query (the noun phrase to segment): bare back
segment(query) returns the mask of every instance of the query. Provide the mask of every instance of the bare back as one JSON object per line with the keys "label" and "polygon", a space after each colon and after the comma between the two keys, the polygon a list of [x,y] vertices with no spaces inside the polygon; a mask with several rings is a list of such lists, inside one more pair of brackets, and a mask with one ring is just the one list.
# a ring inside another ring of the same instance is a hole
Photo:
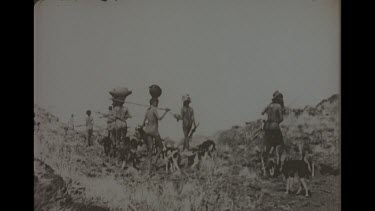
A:
{"label": "bare back", "polygon": [[146,134],[154,136],[159,136],[158,127],[158,113],[156,108],[154,107],[150,107],[146,112],[145,117],[147,121],[146,125],[144,130]]}

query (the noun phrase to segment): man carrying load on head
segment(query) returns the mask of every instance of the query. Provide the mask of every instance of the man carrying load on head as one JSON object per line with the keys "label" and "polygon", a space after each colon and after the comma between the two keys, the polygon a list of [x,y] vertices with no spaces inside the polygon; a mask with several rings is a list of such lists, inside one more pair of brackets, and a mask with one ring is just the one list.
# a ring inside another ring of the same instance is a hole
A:
{"label": "man carrying load on head", "polygon": [[130,118],[131,118],[131,116],[128,109],[124,104],[124,100],[121,100],[117,99],[113,101],[113,117],[114,115],[113,130],[114,134],[113,134],[115,142],[115,146],[120,146],[121,141],[126,139],[127,131],[127,124],[126,120]]}
{"label": "man carrying load on head", "polygon": [[122,140],[125,140],[127,133],[127,124],[126,120],[130,118],[131,118],[128,108],[124,106],[125,101],[126,97],[130,95],[133,92],[124,87],[120,87],[113,89],[110,93],[112,96],[112,104],[113,108],[111,112],[113,118],[111,118],[113,122],[109,121],[113,124],[111,125],[112,129],[112,135],[114,138],[114,148],[119,147]]}
{"label": "man carrying load on head", "polygon": [[165,109],[165,113],[161,116],[159,116],[157,109],[159,101],[157,98],[151,98],[150,102],[150,106],[147,110],[145,114],[144,120],[142,125],[144,128],[145,133],[147,137],[146,139],[147,141],[146,145],[148,150],[148,156],[150,168],[148,169],[150,170],[152,166],[152,150],[153,142],[155,142],[155,145],[157,149],[159,149],[156,156],[156,160],[158,158],[161,152],[160,150],[162,147],[162,140],[159,133],[158,128],[158,122],[163,119],[170,109]]}
{"label": "man carrying load on head", "polygon": [[195,128],[196,126],[196,124],[194,116],[194,112],[193,108],[188,105],[191,103],[191,99],[189,95],[190,94],[187,94],[182,96],[183,105],[180,115],[175,114],[174,117],[178,120],[176,121],[182,120],[182,122],[184,137],[183,150],[188,149],[189,149],[189,135],[193,125],[193,123]]}

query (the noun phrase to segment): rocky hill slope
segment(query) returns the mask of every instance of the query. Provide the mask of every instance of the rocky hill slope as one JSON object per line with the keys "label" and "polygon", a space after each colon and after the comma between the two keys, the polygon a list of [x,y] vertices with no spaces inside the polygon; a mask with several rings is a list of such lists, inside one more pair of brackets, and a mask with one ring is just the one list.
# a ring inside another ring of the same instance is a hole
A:
{"label": "rocky hill slope", "polygon": [[260,126],[260,119],[244,126],[235,126],[230,129],[218,132],[215,140],[217,144],[217,154],[214,159],[202,162],[199,169],[182,169],[182,173],[166,173],[162,168],[149,177],[145,170],[143,158],[139,171],[130,168],[126,170],[121,169],[114,159],[105,158],[102,147],[95,141],[94,146],[86,148],[85,139],[81,132],[69,132],[65,134],[64,125],[58,118],[36,105],[35,107],[36,121],[41,123],[39,129],[34,132],[34,192],[35,210],[187,210],[205,210],[209,211],[220,210],[300,210],[304,211],[317,210],[340,210],[340,166],[339,147],[340,143],[339,118],[339,95],[334,95],[315,106],[302,109],[288,109],[282,128],[286,144],[298,143],[304,141],[310,143],[315,158],[320,165],[319,174],[309,182],[312,195],[309,199],[297,194],[285,195],[285,184],[281,177],[275,178],[263,178],[260,171],[257,150],[261,145],[261,137],[254,140],[249,139]]}
{"label": "rocky hill slope", "polygon": [[[315,107],[307,106],[302,109],[297,109],[287,108],[284,116],[284,120],[281,125],[284,141],[287,146],[295,146],[299,144],[308,144],[312,151],[315,161],[325,167],[331,168],[337,171],[340,166],[340,112],[339,107],[340,103],[339,99],[339,95],[334,95],[320,102]],[[262,146],[263,132],[258,138],[252,139],[255,134],[254,133],[260,129],[263,121],[261,119],[248,123],[244,126],[234,126],[230,129],[221,132],[216,135],[217,142],[229,146],[235,150],[244,149],[245,153],[242,153],[245,157],[247,152]]]}

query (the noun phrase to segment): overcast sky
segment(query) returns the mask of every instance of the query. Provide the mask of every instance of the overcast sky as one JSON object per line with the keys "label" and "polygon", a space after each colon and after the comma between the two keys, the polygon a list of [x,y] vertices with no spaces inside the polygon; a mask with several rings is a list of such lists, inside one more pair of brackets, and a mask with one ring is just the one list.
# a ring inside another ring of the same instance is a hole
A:
{"label": "overcast sky", "polygon": [[[272,93],[277,89],[284,94],[286,106],[294,101],[292,108],[316,104],[321,100],[339,92],[340,74],[340,17],[338,0],[152,0],[123,0],[103,2],[99,0],[44,0],[36,4],[34,12],[35,46],[34,84],[35,102],[60,117],[65,122],[73,112],[77,116],[76,123],[81,125],[87,109],[105,112],[111,103],[108,91],[117,86],[125,86],[133,90],[133,94],[126,100],[134,102],[147,104],[150,98],[147,87],[157,83],[163,90],[159,106],[171,108],[173,112],[179,112],[182,105],[181,94],[190,93],[197,120],[200,124],[197,134],[210,135],[216,131],[259,118],[263,107],[269,103]],[[168,114],[160,125],[161,135],[179,139],[183,136],[181,124],[177,122]],[[129,110],[135,117],[129,121],[130,127],[142,123],[145,108],[132,105],[128,105]],[[94,114],[95,121],[103,126],[104,121]]]}

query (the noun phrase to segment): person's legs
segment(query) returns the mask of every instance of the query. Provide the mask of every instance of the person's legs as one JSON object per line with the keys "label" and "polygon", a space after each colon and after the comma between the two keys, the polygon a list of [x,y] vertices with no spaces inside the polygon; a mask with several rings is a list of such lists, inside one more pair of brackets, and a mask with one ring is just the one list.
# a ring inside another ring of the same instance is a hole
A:
{"label": "person's legs", "polygon": [[111,157],[115,157],[116,155],[116,151],[117,147],[116,142],[116,130],[114,127],[111,131]]}
{"label": "person's legs", "polygon": [[87,142],[88,146],[90,146],[91,140],[91,129],[88,129],[87,134]]}
{"label": "person's legs", "polygon": [[146,138],[146,143],[148,155],[147,154],[148,158],[149,166],[148,165],[149,169],[150,170],[151,170],[152,164],[152,149],[153,141],[153,137],[149,135],[147,135]]}
{"label": "person's legs", "polygon": [[269,154],[272,148],[272,133],[271,135],[270,131],[266,130],[265,133],[264,140],[265,150],[262,154],[262,159],[261,159],[263,171],[263,175],[266,176],[266,168],[265,164],[269,162],[268,161]]}
{"label": "person's legs", "polygon": [[291,186],[291,182],[292,178],[288,176],[287,175],[286,184],[286,192],[284,193],[289,194],[289,191]]}
{"label": "person's legs", "polygon": [[181,150],[183,150],[187,149],[188,145],[187,147],[188,142],[188,138],[189,132],[185,126],[183,129],[184,136],[183,149]]}
{"label": "person's legs", "polygon": [[116,137],[115,141],[116,143],[116,147],[119,148],[121,143],[121,139],[122,131],[121,130],[123,129],[119,128],[117,129],[116,130]]}
{"label": "person's legs", "polygon": [[90,135],[90,131],[88,129],[86,133],[87,135],[87,146],[89,146]]}
{"label": "person's legs", "polygon": [[163,145],[162,140],[160,136],[157,136],[154,138],[155,142],[155,146],[157,151],[156,152],[156,157],[154,165],[156,165],[159,157],[162,151]]}
{"label": "person's legs", "polygon": [[91,129],[90,132],[90,146],[94,145],[93,144],[93,129]]}
{"label": "person's legs", "polygon": [[127,128],[125,127],[123,127],[119,129],[119,133],[118,142],[119,143],[123,141],[125,141],[126,136],[127,132]]}
{"label": "person's legs", "polygon": [[276,155],[277,159],[276,163],[280,168],[281,164],[281,157],[284,151],[284,143],[282,134],[281,130],[278,130],[274,133],[276,133],[275,136],[276,142],[275,140],[276,148]]}

